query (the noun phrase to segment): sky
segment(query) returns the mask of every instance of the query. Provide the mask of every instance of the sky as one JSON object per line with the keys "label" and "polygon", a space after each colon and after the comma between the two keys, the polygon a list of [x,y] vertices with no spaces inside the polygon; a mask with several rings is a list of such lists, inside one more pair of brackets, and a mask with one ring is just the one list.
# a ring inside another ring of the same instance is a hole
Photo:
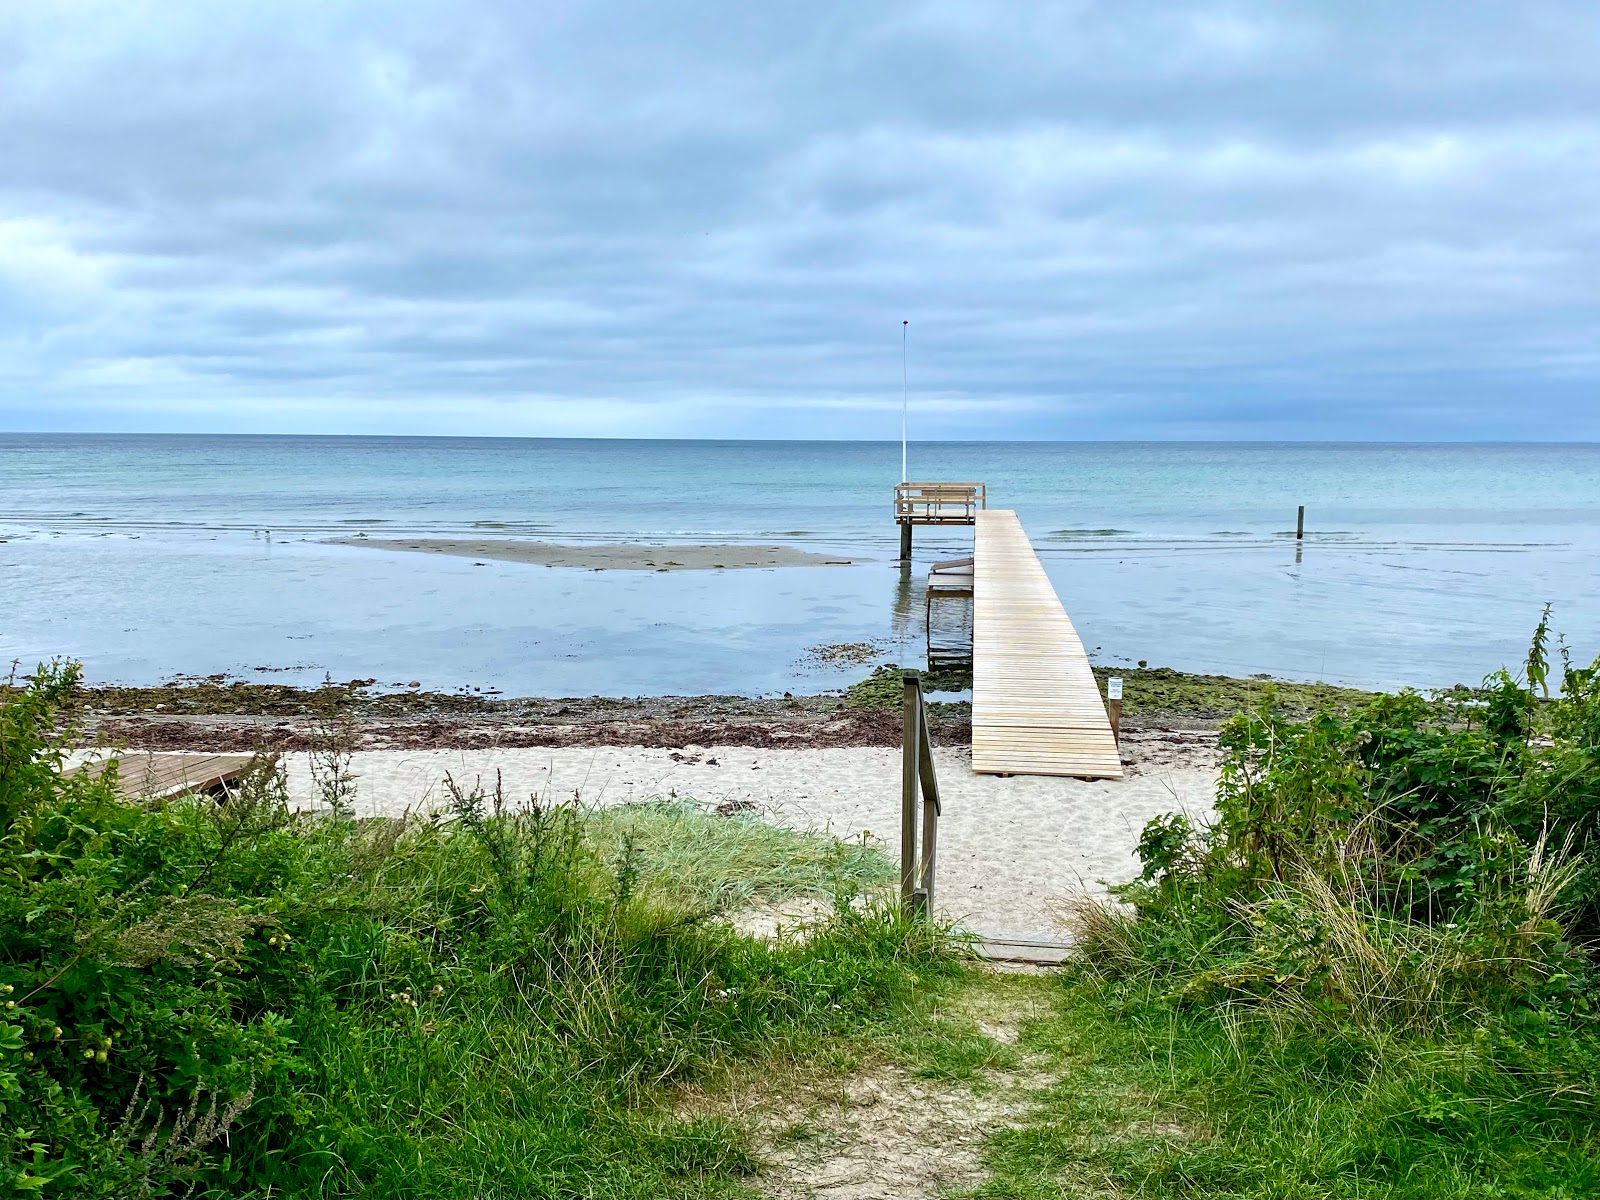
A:
{"label": "sky", "polygon": [[625,0],[270,0],[52,0],[0,5],[0,429],[609,436],[898,438],[904,373],[913,437],[979,438],[1600,440],[1600,9],[1592,0],[1195,3],[1000,0],[778,4]]}

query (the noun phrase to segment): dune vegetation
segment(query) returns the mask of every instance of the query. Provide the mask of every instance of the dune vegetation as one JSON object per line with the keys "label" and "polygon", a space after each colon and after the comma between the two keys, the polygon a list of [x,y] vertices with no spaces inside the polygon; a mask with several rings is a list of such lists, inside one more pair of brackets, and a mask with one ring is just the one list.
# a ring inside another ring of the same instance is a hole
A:
{"label": "dune vegetation", "polygon": [[[336,759],[322,773],[326,803],[317,815],[293,812],[268,761],[230,796],[134,805],[118,797],[112,774],[65,769],[75,669],[53,666],[6,694],[0,726],[0,1196],[644,1196],[744,1194],[754,1162],[745,1132],[723,1118],[678,1116],[670,1102],[673,1088],[741,1055],[784,1056],[891,1017],[926,979],[953,969],[940,933],[861,897],[890,872],[877,853],[674,805],[600,815],[456,788],[452,811],[438,818],[355,819]],[[837,901],[805,941],[743,938],[719,918],[733,906],[821,892]]]}
{"label": "dune vegetation", "polygon": [[1501,672],[1472,694],[1380,696],[1353,710],[1292,721],[1268,700],[1227,724],[1215,820],[1203,824],[1179,813],[1146,827],[1139,849],[1144,873],[1114,904],[1080,903],[1074,915],[1080,954],[1055,987],[1052,1015],[1031,1025],[1023,1042],[1052,1055],[1062,1083],[1041,1093],[1028,1121],[991,1139],[989,1196],[1071,1196],[1090,1179],[1149,1196],[1582,1196],[1600,1193],[1600,981],[1593,958],[1600,913],[1600,670],[1550,658],[1542,623],[1522,680]]}

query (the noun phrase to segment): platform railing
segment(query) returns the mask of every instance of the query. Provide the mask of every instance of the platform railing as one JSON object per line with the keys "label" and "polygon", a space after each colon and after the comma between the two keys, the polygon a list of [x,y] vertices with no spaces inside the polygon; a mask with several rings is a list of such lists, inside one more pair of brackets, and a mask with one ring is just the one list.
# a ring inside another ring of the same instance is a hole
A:
{"label": "platform railing", "polygon": [[937,828],[941,805],[933,760],[920,672],[906,669],[903,674],[903,742],[901,864],[901,902],[912,912],[926,916],[933,911],[937,841]]}
{"label": "platform railing", "polygon": [[897,523],[915,525],[974,524],[977,510],[986,508],[986,484],[961,482],[909,482],[895,485],[895,513]]}

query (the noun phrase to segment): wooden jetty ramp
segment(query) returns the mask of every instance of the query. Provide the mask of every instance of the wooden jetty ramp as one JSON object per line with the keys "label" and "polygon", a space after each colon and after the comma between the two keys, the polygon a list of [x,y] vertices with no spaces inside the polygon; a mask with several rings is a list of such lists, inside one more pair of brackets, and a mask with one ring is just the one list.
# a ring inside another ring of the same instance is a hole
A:
{"label": "wooden jetty ramp", "polygon": [[1082,644],[1013,510],[980,509],[975,515],[972,743],[973,769],[979,773],[1049,775],[1109,779],[1123,777],[1119,751],[1099,689]]}

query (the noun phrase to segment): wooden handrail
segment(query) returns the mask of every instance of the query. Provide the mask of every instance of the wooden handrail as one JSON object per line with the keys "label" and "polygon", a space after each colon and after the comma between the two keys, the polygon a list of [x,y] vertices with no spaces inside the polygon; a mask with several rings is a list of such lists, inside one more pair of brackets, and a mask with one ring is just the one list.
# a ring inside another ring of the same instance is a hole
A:
{"label": "wooden handrail", "polygon": [[897,522],[901,524],[973,524],[977,510],[986,509],[986,484],[979,482],[908,482],[895,485],[895,510]]}
{"label": "wooden handrail", "polygon": [[[912,912],[926,916],[933,911],[937,841],[937,825],[942,809],[932,753],[920,672],[906,669],[903,674],[903,736],[901,870],[901,900]],[[920,842],[918,837],[919,815],[921,828]]]}

